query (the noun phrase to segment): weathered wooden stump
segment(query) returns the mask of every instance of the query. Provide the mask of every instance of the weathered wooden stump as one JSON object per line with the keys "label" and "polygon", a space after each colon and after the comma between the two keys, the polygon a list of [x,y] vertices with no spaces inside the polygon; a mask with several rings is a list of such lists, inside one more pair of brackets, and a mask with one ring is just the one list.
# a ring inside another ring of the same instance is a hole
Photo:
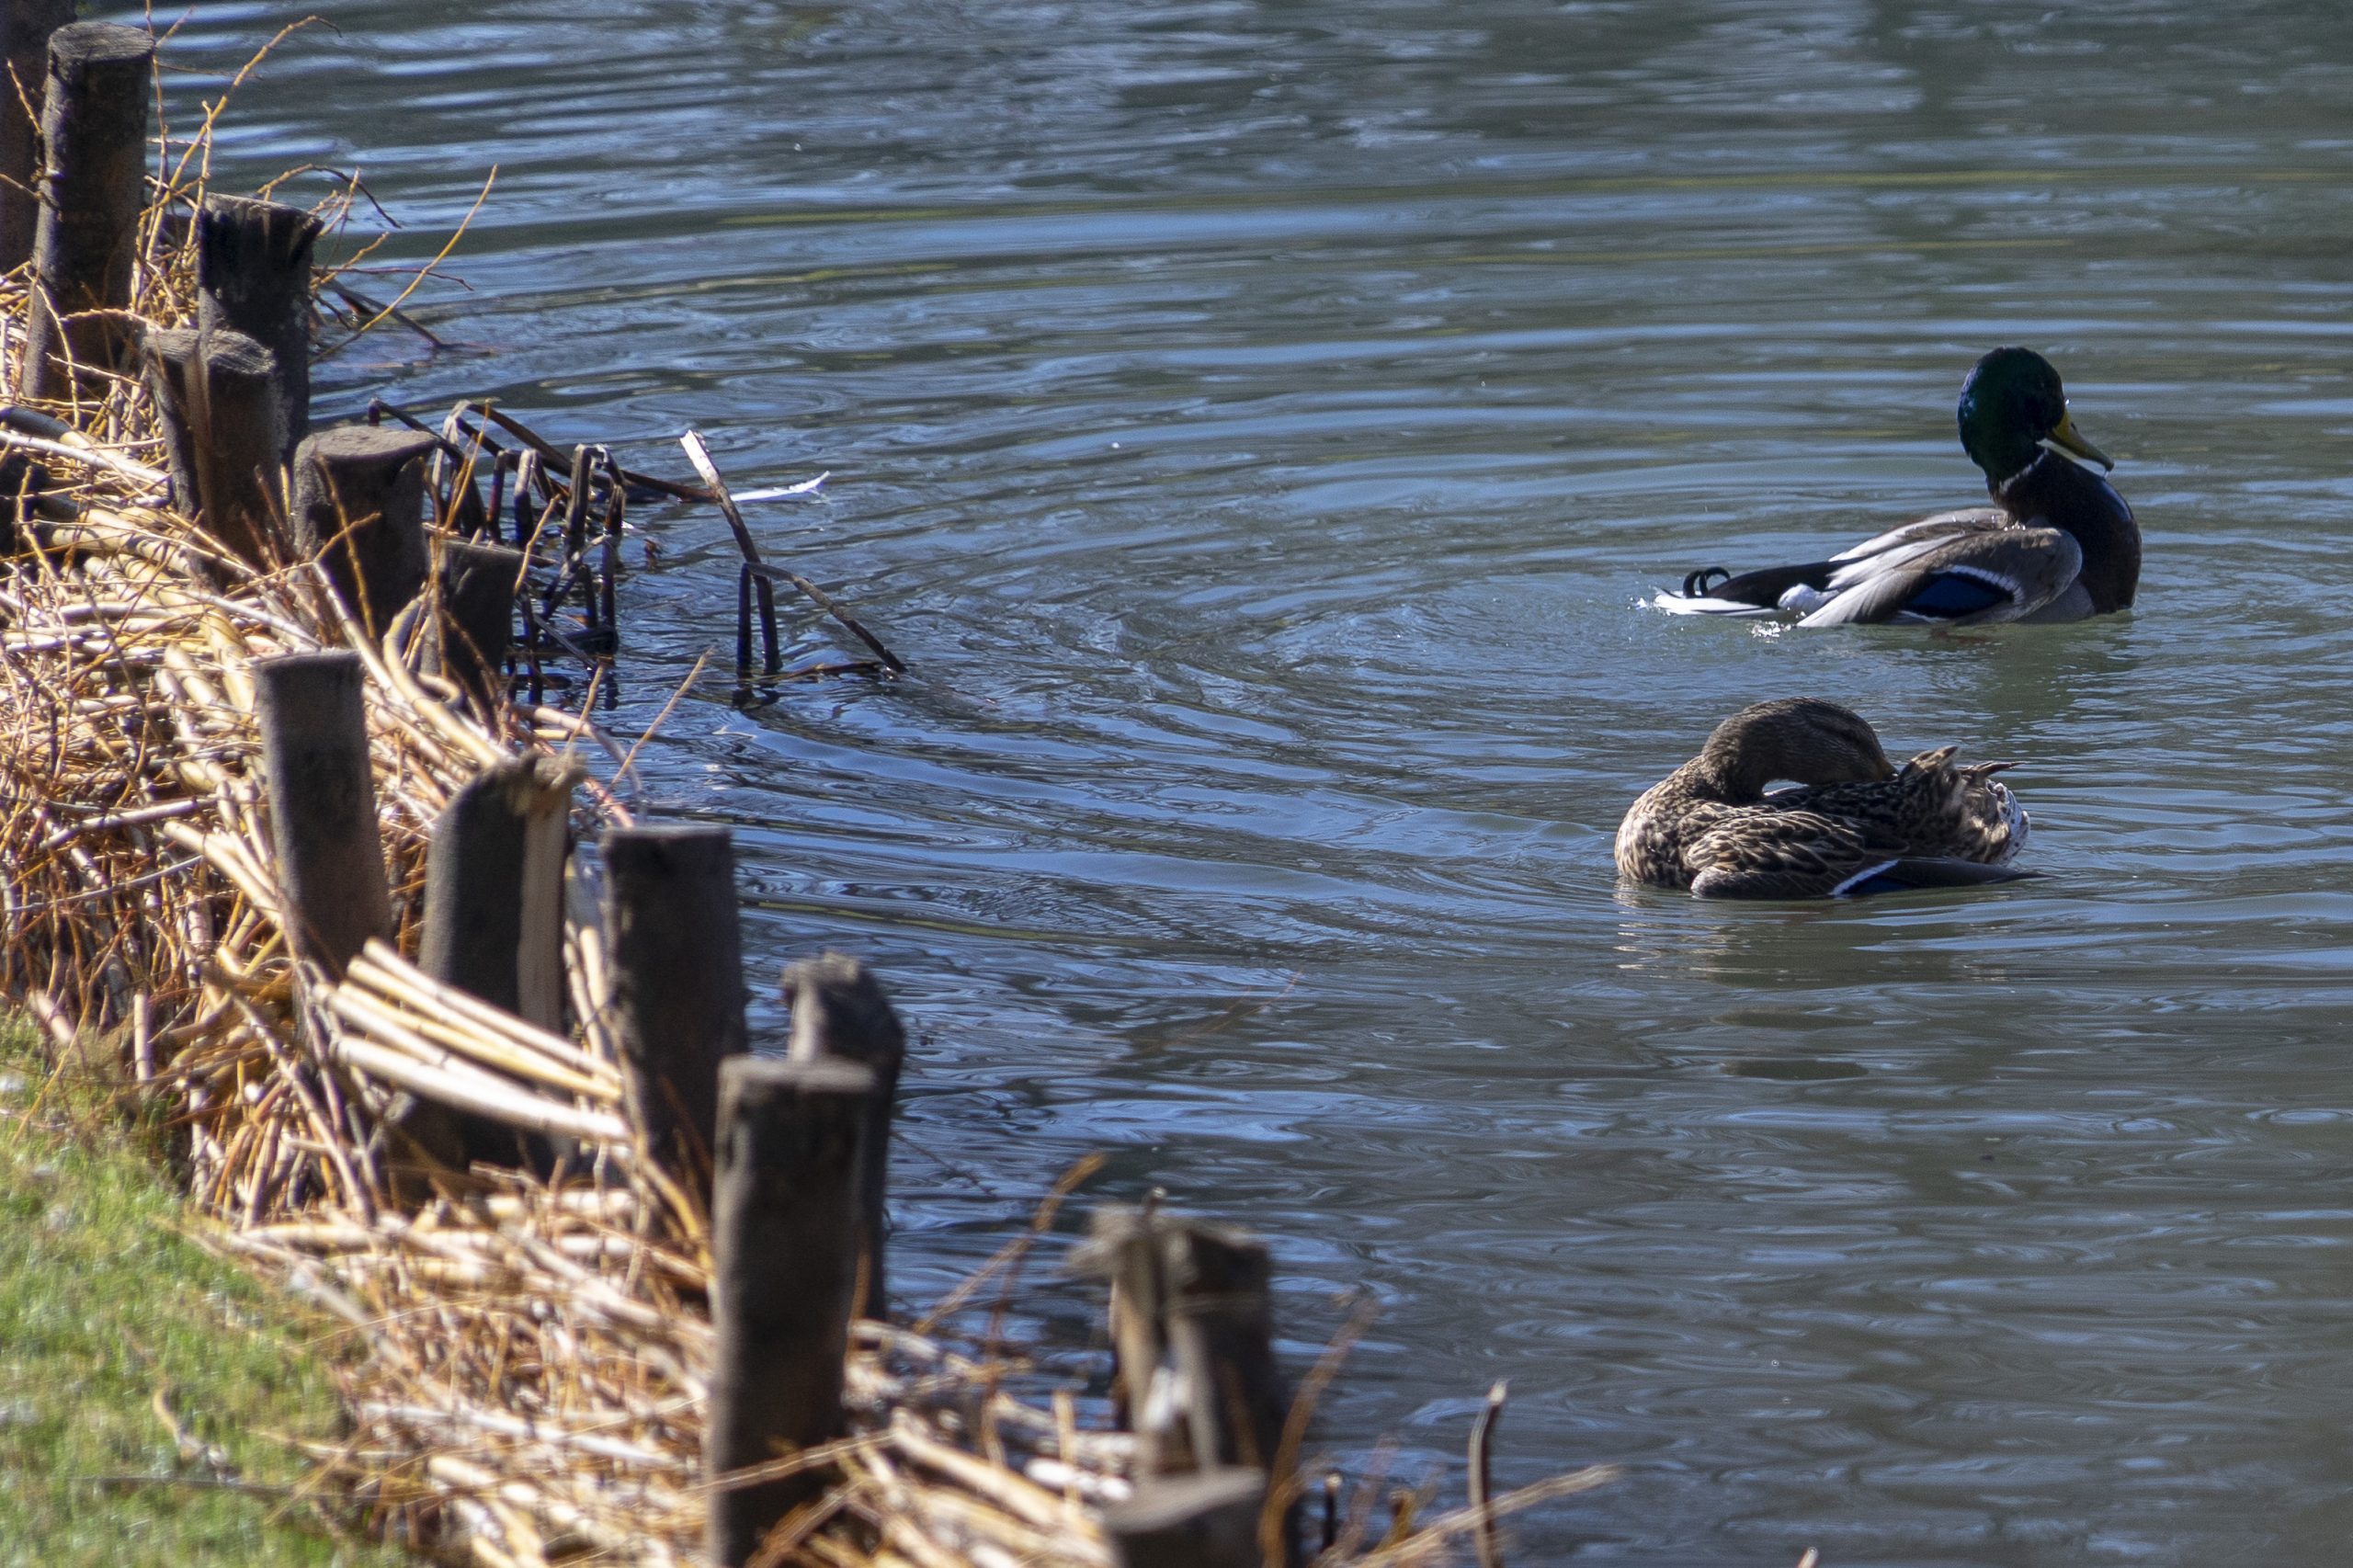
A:
{"label": "weathered wooden stump", "polygon": [[302,209],[260,199],[209,196],[196,220],[199,330],[208,337],[227,329],[254,339],[272,354],[285,423],[285,439],[277,460],[283,465],[309,430],[309,374],[313,252],[322,221]]}
{"label": "weathered wooden stump", "polygon": [[494,706],[506,688],[505,663],[511,645],[516,590],[525,563],[522,551],[492,543],[444,539],[437,540],[436,606],[426,631],[426,667],[456,682],[487,710]]}
{"label": "weathered wooden stump", "polygon": [[1274,1357],[1269,1256],[1264,1242],[1228,1227],[1188,1221],[1171,1224],[1164,1242],[1169,1346],[1188,1415],[1197,1461],[1200,1466],[1238,1464],[1269,1471],[1275,1463],[1290,1401]]}
{"label": "weathered wooden stump", "polygon": [[784,973],[783,990],[793,1017],[787,1056],[799,1062],[835,1057],[861,1062],[876,1074],[877,1090],[863,1146],[859,1312],[875,1319],[887,1316],[885,1252],[889,1145],[898,1082],[905,1056],[905,1031],[868,966],[843,954],[829,953],[791,964]]}
{"label": "weathered wooden stump", "polygon": [[605,925],[611,957],[615,1036],[621,1049],[629,1108],[645,1149],[692,1192],[707,1192],[716,1126],[721,1062],[747,1050],[732,835],[723,827],[663,826],[609,829],[600,840],[605,876]]}
{"label": "weathered wooden stump", "polygon": [[207,335],[187,329],[151,331],[145,339],[149,382],[155,395],[176,498],[216,540],[251,564],[274,567],[283,551],[285,416],[274,358],[268,349],[246,335],[225,328]]}
{"label": "weathered wooden stump", "polygon": [[426,582],[429,562],[422,518],[425,460],[434,449],[434,437],[421,433],[354,425],[307,436],[295,451],[290,487],[290,517],[296,543],[307,557],[319,560],[346,607],[374,636],[381,636]]}
{"label": "weathered wooden stump", "polygon": [[574,773],[551,757],[518,757],[493,766],[460,790],[436,821],[429,845],[419,966],[428,974],[551,1031],[563,1028],[563,884]]}
{"label": "weathered wooden stump", "polygon": [[35,281],[29,303],[20,391],[30,399],[61,399],[75,393],[102,397],[108,384],[103,377],[75,372],[119,369],[131,362],[136,339],[122,312],[128,308],[142,205],[153,42],[147,32],[117,24],[81,21],[55,29],[48,46],[41,131],[46,157],[34,243]]}
{"label": "weathered wooden stump", "polygon": [[255,662],[264,776],[271,816],[271,833],[286,901],[285,928],[296,952],[338,979],[369,937],[391,938],[392,928],[364,717],[361,663],[355,653],[285,654]]}
{"label": "weathered wooden stump", "polygon": [[[1121,1414],[1138,1438],[1138,1474],[1149,1477],[1236,1466],[1271,1475],[1279,1460],[1290,1402],[1274,1355],[1269,1258],[1264,1244],[1238,1230],[1170,1217],[1153,1210],[1113,1207],[1097,1210],[1078,1265],[1111,1281],[1111,1327]],[[1298,1556],[1295,1506],[1280,1521],[1282,1554],[1287,1562]],[[1165,1378],[1174,1397],[1152,1397],[1155,1383]]]}
{"label": "weathered wooden stump", "polygon": [[[799,1062],[737,1056],[722,1064],[712,1222],[713,1269],[710,1299],[716,1347],[706,1421],[705,1475],[710,1482],[845,1435],[842,1379],[858,1273],[861,1151],[877,1090],[872,1071],[842,1059]],[[723,1487],[710,1494],[706,1551],[714,1564],[735,1568],[748,1560],[769,1528],[791,1507],[824,1491],[823,1472],[805,1471],[790,1477]]]}
{"label": "weathered wooden stump", "polygon": [[1091,1214],[1089,1238],[1078,1259],[1080,1266],[1106,1279],[1109,1286],[1109,1328],[1115,1365],[1113,1397],[1116,1415],[1138,1437],[1137,1473],[1149,1474],[1180,1471],[1191,1466],[1192,1456],[1180,1433],[1146,1419],[1152,1386],[1167,1351],[1167,1293],[1162,1236],[1166,1222],[1147,1210],[1106,1205]]}
{"label": "weathered wooden stump", "polygon": [[1262,1471],[1241,1468],[1219,1468],[1180,1477],[1142,1479],[1131,1499],[1104,1508],[1103,1522],[1118,1568],[1260,1568],[1264,1561],[1257,1532],[1267,1491],[1267,1477]]}
{"label": "weathered wooden stump", "polygon": [[74,0],[10,0],[0,15],[0,46],[11,77],[0,85],[0,271],[12,270],[32,256],[40,206],[36,185],[40,157],[39,128],[45,85],[45,63],[51,34],[74,20]]}
{"label": "weathered wooden stump", "polygon": [[[429,844],[419,967],[428,975],[554,1032],[563,1028],[563,909],[569,807],[574,774],[551,757],[529,757],[496,764],[461,788],[437,819]],[[546,1170],[555,1164],[557,1143],[469,1111],[421,1104],[402,1126],[419,1144],[453,1167],[477,1162]]]}

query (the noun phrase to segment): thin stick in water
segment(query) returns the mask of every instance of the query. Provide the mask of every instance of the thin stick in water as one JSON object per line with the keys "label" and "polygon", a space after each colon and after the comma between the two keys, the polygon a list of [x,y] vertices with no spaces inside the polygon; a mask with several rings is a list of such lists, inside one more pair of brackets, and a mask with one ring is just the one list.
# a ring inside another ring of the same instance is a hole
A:
{"label": "thin stick in water", "polygon": [[1500,1379],[1492,1385],[1483,1408],[1473,1426],[1469,1451],[1469,1502],[1480,1514],[1473,1536],[1479,1568],[1501,1568],[1502,1559],[1493,1517],[1488,1508],[1492,1494],[1492,1457],[1494,1433],[1507,1397],[1507,1383]]}

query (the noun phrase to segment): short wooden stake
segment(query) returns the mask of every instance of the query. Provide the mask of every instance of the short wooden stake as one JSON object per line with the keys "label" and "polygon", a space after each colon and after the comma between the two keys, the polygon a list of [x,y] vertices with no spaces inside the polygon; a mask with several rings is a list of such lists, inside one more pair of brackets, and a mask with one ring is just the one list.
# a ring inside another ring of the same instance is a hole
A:
{"label": "short wooden stake", "polygon": [[877,981],[864,963],[836,952],[789,965],[782,986],[792,1017],[788,1057],[798,1062],[836,1057],[860,1062],[872,1070],[878,1083],[862,1155],[860,1314],[876,1319],[886,1318],[885,1220],[889,1146],[897,1085],[905,1055],[905,1032]]}
{"label": "short wooden stake", "polygon": [[428,555],[423,526],[424,460],[436,448],[430,434],[355,425],[311,434],[299,445],[292,466],[290,508],[295,541],[307,557],[319,559],[347,607],[372,634],[380,637],[426,581]]}
{"label": "short wooden stake", "polygon": [[747,1050],[732,835],[723,827],[674,826],[610,828],[600,840],[605,876],[605,920],[612,972],[615,1036],[621,1049],[629,1107],[644,1146],[691,1191],[707,1192],[717,1116],[718,1081],[722,1062]]}
{"label": "short wooden stake", "polygon": [[426,668],[452,679],[486,710],[494,708],[506,688],[505,665],[511,644],[517,586],[525,561],[519,551],[492,543],[446,539],[435,540],[438,561],[434,577],[438,602],[426,633]]}
{"label": "short wooden stake", "polygon": [[1242,1232],[1197,1221],[1171,1224],[1165,1241],[1170,1347],[1198,1459],[1201,1464],[1239,1464],[1272,1469],[1290,1402],[1274,1357],[1269,1256],[1264,1244]]}
{"label": "short wooden stake", "polygon": [[1109,1326],[1115,1364],[1114,1405],[1120,1419],[1138,1437],[1137,1474],[1153,1474],[1193,1469],[1192,1455],[1182,1429],[1152,1417],[1152,1389],[1168,1349],[1167,1300],[1163,1235],[1166,1224],[1149,1210],[1107,1205],[1091,1214],[1089,1239],[1077,1257],[1079,1267],[1107,1279],[1110,1287]]}
{"label": "short wooden stake", "polygon": [[[144,30],[111,23],[78,22],[57,28],[49,39],[41,125],[46,170],[41,179],[21,391],[29,399],[63,399],[76,392],[74,369],[112,370],[129,364],[136,339],[126,319],[144,187],[144,161],[153,43]],[[108,382],[93,375],[78,390],[89,396],[103,396]]]}
{"label": "short wooden stake", "polygon": [[[429,845],[419,967],[428,975],[551,1030],[562,1031],[563,980],[562,966],[563,878],[573,773],[551,757],[515,758],[492,767],[460,790],[436,821]],[[551,1141],[478,1114],[420,1101],[402,1129],[441,1161],[459,1168],[474,1162],[545,1170],[552,1167],[558,1151]]]}
{"label": "short wooden stake", "polygon": [[214,539],[251,564],[278,565],[283,540],[285,418],[273,354],[249,336],[225,329],[206,335],[186,328],[151,331],[145,339],[149,381],[161,418],[176,496]]}
{"label": "short wooden stake", "polygon": [[[705,1476],[710,1482],[845,1435],[844,1366],[858,1270],[860,1148],[877,1089],[871,1070],[843,1059],[798,1062],[737,1056],[722,1064],[712,1222],[711,1316],[715,1344],[706,1418]],[[786,1510],[824,1492],[826,1476],[813,1470],[779,1480],[714,1490],[710,1500],[706,1553],[721,1568],[739,1568]]]}
{"label": "short wooden stake", "polygon": [[[1117,1403],[1138,1441],[1137,1474],[1153,1477],[1230,1466],[1271,1472],[1279,1453],[1290,1398],[1274,1356],[1269,1258],[1264,1244],[1239,1231],[1136,1209],[1112,1207],[1097,1210],[1076,1264],[1111,1282],[1111,1338],[1117,1362]],[[1298,1561],[1295,1506],[1282,1522],[1283,1561]]]}
{"label": "short wooden stake", "polygon": [[265,200],[225,196],[208,196],[196,220],[199,330],[208,336],[230,329],[257,341],[271,353],[286,424],[285,441],[277,460],[283,465],[309,429],[309,375],[313,252],[322,221],[304,209]]}
{"label": "short wooden stake", "polygon": [[419,966],[429,975],[552,1031],[563,1028],[562,911],[567,824],[574,774],[551,757],[523,757],[494,765],[461,788],[437,819],[429,844]]}
{"label": "short wooden stake", "polygon": [[1262,1568],[1257,1528],[1268,1483],[1261,1471],[1232,1467],[1212,1469],[1179,1477],[1142,1478],[1131,1499],[1104,1508],[1103,1524],[1117,1568]]}
{"label": "short wooden stake", "polygon": [[173,500],[179,509],[202,520],[202,463],[210,446],[203,434],[207,426],[199,335],[193,328],[153,329],[144,333],[143,347],[148,381],[164,444],[165,463],[171,477]]}
{"label": "short wooden stake", "polygon": [[10,79],[0,82],[0,272],[12,270],[31,257],[40,207],[35,182],[40,160],[39,124],[42,109],[47,51],[51,34],[74,20],[75,0],[9,0],[0,14],[0,51],[4,51]]}
{"label": "short wooden stake", "polygon": [[338,979],[369,937],[391,938],[392,930],[364,716],[361,662],[355,653],[283,654],[254,663],[265,778],[284,896],[286,929],[296,951]]}

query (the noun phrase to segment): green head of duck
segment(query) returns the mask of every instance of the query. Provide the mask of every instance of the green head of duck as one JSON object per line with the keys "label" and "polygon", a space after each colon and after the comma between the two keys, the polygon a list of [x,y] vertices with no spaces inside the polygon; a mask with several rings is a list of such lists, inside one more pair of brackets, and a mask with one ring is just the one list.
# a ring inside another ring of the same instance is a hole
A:
{"label": "green head of duck", "polygon": [[1995,485],[2025,471],[2047,445],[2111,471],[2115,463],[2078,432],[2073,424],[2059,373],[2043,357],[2028,348],[2006,346],[1988,352],[1979,359],[1964,381],[1957,410],[1961,439],[1965,451]]}

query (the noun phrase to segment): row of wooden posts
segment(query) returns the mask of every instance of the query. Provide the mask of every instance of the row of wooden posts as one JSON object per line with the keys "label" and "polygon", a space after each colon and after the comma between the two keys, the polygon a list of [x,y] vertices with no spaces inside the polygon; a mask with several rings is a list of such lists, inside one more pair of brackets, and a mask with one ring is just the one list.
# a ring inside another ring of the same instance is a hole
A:
{"label": "row of wooden posts", "polygon": [[[711,1480],[844,1435],[843,1366],[853,1316],[887,1317],[884,1211],[889,1139],[906,1036],[867,966],[834,954],[791,964],[783,980],[793,1022],[782,1056],[749,1053],[731,833],[722,827],[666,825],[607,829],[599,842],[613,1017],[637,1148],[710,1210],[715,1346],[705,1463]],[[1106,1517],[1123,1562],[1138,1568],[1257,1568],[1268,1472],[1281,1452],[1288,1402],[1275,1358],[1267,1249],[1242,1233],[1131,1208],[1099,1210],[1086,1255],[1110,1279],[1119,1402],[1139,1438],[1137,1496]],[[294,950],[328,977],[338,977],[369,941],[392,935],[364,719],[361,659],[341,652],[280,655],[254,665],[270,826]],[[569,780],[542,759],[517,759],[488,770],[461,790],[437,823],[428,851],[420,960],[427,973],[543,1026],[561,1029],[561,928]],[[777,1519],[823,1489],[818,1473],[713,1491],[709,1549],[716,1564],[745,1562]],[[510,1128],[459,1105],[416,1142],[455,1138],[453,1159],[530,1164],[536,1156]]]}
{"label": "row of wooden posts", "polygon": [[[142,211],[153,40],[139,28],[71,21],[72,0],[3,0],[1,40],[18,85],[42,81],[39,133],[8,94],[0,104],[0,268],[35,263],[19,394],[29,400],[103,399],[115,376],[142,369],[162,418],[174,494],[218,544],[259,566],[278,566],[278,535],[322,566],[347,610],[379,637],[410,616],[426,660],[489,710],[502,698],[523,552],[483,542],[426,537],[424,462],[442,443],[430,433],[370,426],[308,429],[313,214],[269,201],[212,196],[195,216],[199,312],[194,328],[142,331],[128,307]],[[792,1036],[780,1057],[749,1052],[731,835],[722,828],[670,825],[608,829],[599,844],[618,1044],[638,1147],[710,1213],[716,1344],[705,1463],[713,1480],[844,1434],[843,1369],[852,1316],[885,1316],[885,1168],[904,1032],[865,966],[830,954],[787,970]],[[1120,1560],[1137,1568],[1254,1568],[1288,1403],[1274,1359],[1267,1249],[1248,1236],[1143,1210],[1103,1210],[1086,1255],[1111,1282],[1117,1403],[1141,1440],[1136,1497],[1106,1514]],[[288,934],[299,957],[335,981],[369,940],[393,936],[356,653],[291,653],[256,664],[263,767]],[[514,758],[467,784],[436,824],[429,851],[419,962],[434,977],[553,1030],[564,1028],[562,932],[572,783],[550,759]],[[412,1111],[402,1125],[420,1151],[452,1164],[549,1165],[553,1150],[471,1106],[447,1105]],[[712,1492],[710,1555],[733,1568],[784,1513],[823,1487],[807,1474]],[[747,562],[744,588],[771,619],[770,575],[802,587],[897,670],[898,660],[813,586],[760,561],[729,506]],[[0,422],[51,441],[78,438],[55,419],[11,407]],[[585,549],[585,456],[574,464],[570,551]],[[1278,1556],[1296,1551],[1285,1509]]]}
{"label": "row of wooden posts", "polygon": [[[195,326],[165,330],[143,325],[130,308],[143,209],[153,39],[120,24],[70,23],[72,0],[6,0],[4,37],[18,84],[42,84],[38,133],[11,90],[0,93],[0,270],[34,262],[17,394],[29,402],[102,401],[117,377],[143,373],[165,435],[166,470],[177,502],[227,551],[264,570],[281,565],[286,545],[320,563],[352,613],[378,636],[429,585],[439,610],[423,627],[426,667],[488,699],[503,674],[523,553],[473,540],[430,541],[423,524],[426,461],[442,445],[431,433],[365,425],[311,432],[310,350],[316,214],[277,201],[210,195],[194,215],[198,307]],[[11,407],[4,421],[20,433],[75,445],[80,434],[31,409]]]}
{"label": "row of wooden posts", "polygon": [[[744,558],[738,583],[737,668],[750,670],[754,619],[758,620],[767,675],[782,670],[774,588],[793,586],[868,647],[874,658],[828,669],[896,676],[906,666],[866,627],[807,578],[763,558],[698,437],[684,441],[707,489],[626,472],[599,448],[576,448],[563,485],[564,455],[500,413],[479,411],[521,438],[522,450],[496,453],[485,506],[472,468],[494,453],[486,429],[470,430],[472,449],[392,410],[402,429],[380,425],[376,403],[366,424],[312,432],[309,378],[314,246],[323,226],[314,212],[270,200],[209,194],[192,217],[199,308],[193,327],[152,329],[131,310],[142,210],[152,38],[137,28],[97,22],[62,25],[71,0],[0,0],[8,62],[20,85],[42,84],[38,128],[12,94],[0,93],[0,270],[34,262],[18,395],[29,402],[102,401],[119,377],[143,374],[164,431],[168,476],[179,505],[233,554],[267,570],[292,554],[318,561],[362,624],[381,635],[426,587],[436,612],[419,619],[426,664],[488,701],[501,675],[517,608],[536,701],[543,641],[592,657],[609,649],[622,497],[636,489],[719,505]],[[566,496],[559,568],[536,615],[523,585],[534,525],[520,515],[532,482]],[[432,539],[422,527],[428,459],[450,464],[447,518],[460,537]],[[33,408],[0,407],[0,426],[90,450],[77,434]],[[0,467],[0,490],[29,508],[42,477],[17,458]],[[589,492],[601,476],[607,499],[601,573],[589,569]],[[519,551],[497,543],[500,486],[515,478]],[[576,584],[586,628],[569,636],[544,624]]]}

